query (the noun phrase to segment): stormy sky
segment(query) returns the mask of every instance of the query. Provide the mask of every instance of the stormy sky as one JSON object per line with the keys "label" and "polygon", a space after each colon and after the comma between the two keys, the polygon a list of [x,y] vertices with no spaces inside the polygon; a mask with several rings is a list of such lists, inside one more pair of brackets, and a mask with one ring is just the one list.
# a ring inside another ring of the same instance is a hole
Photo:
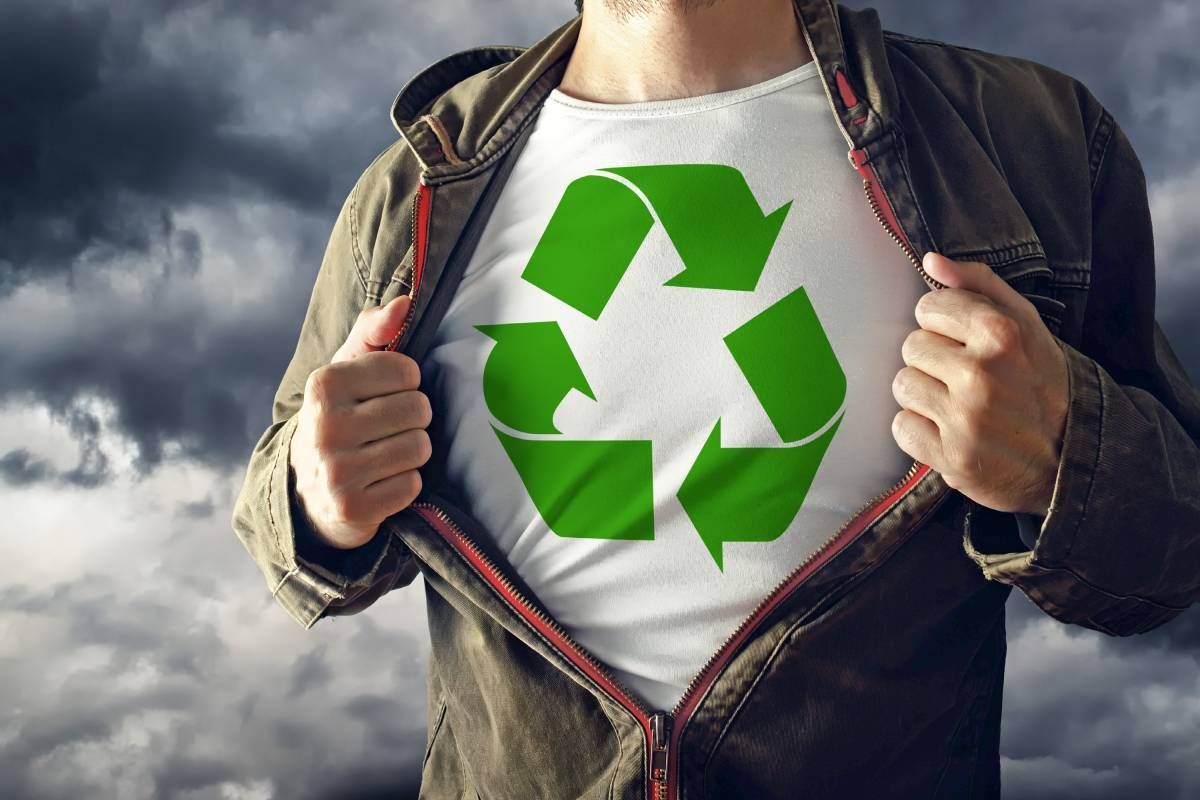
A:
{"label": "stormy sky", "polygon": [[[424,669],[428,647],[420,579],[362,614],[301,629],[279,610],[227,522],[251,445],[268,423],[272,392],[289,359],[330,225],[354,178],[395,136],[386,112],[395,93],[414,71],[454,50],[487,43],[530,44],[575,13],[571,0],[412,1],[218,0],[5,0],[0,6],[0,610],[0,798],[413,798],[424,742]],[[1200,55],[1200,3],[1153,0],[1049,0],[991,3],[883,0],[875,5],[888,28],[1031,58],[1079,77],[1113,112],[1136,146],[1150,183],[1158,265],[1158,319],[1194,378],[1200,377]],[[1054,622],[1013,593],[1003,739],[1005,795],[1014,798],[1200,797],[1200,609],[1149,635],[1117,640]]]}

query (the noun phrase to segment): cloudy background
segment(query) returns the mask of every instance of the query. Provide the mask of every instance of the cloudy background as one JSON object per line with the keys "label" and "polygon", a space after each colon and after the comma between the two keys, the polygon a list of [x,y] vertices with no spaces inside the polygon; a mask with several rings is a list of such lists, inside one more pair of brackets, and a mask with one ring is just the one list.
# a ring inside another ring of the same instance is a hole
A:
{"label": "cloudy background", "polygon": [[[424,741],[425,619],[420,581],[381,600],[370,612],[302,630],[278,609],[227,522],[251,445],[268,423],[272,392],[290,355],[332,219],[356,176],[395,135],[386,114],[395,92],[415,71],[452,50],[488,43],[530,44],[575,13],[570,1],[265,0],[149,0],[107,4],[85,0],[3,0],[0,7],[0,675],[0,798],[413,798]],[[1200,376],[1200,56],[1200,4],[1154,0],[1047,0],[995,3],[882,0],[876,5],[887,28],[1033,58],[1081,78],[1127,129],[1149,177],[1158,255],[1158,318],[1194,377]],[[1117,641],[1044,619],[1016,592],[1010,605],[1010,649],[1003,748],[1006,795],[1013,798],[1200,797],[1200,609],[1149,635]]]}

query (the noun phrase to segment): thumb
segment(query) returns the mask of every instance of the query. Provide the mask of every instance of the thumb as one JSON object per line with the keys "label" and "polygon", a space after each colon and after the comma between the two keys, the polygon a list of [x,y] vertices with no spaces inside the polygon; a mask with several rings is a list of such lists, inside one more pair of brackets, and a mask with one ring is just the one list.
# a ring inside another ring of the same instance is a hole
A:
{"label": "thumb", "polygon": [[360,313],[346,339],[332,358],[333,362],[343,361],[385,347],[394,337],[403,325],[411,303],[411,298],[407,295],[401,295],[384,305],[367,308]]}
{"label": "thumb", "polygon": [[963,289],[979,293],[992,300],[998,305],[1016,310],[1022,309],[1025,302],[1023,297],[986,264],[982,262],[951,259],[939,253],[929,250],[922,259],[922,265],[933,278],[951,288]]}

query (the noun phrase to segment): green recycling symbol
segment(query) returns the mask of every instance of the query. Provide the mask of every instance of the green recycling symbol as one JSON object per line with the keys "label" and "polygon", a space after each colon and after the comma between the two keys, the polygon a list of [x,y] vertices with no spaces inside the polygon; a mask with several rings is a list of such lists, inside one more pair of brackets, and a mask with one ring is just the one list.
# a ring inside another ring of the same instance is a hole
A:
{"label": "green recycling symbol", "polygon": [[[765,215],[740,171],[728,165],[697,163],[604,168],[575,179],[568,185],[520,277],[593,320],[598,320],[657,218],[685,267],[662,285],[753,293],[792,201]],[[781,536],[798,513],[822,459],[842,419],[847,385],[845,376],[804,288],[799,287],[722,337],[727,348],[782,441],[782,446],[722,447],[720,417],[716,421],[676,495],[718,568],[723,570],[724,542],[768,542]],[[560,537],[651,541],[654,537],[651,440],[576,440],[521,437],[491,425],[545,523]],[[483,370],[483,395],[490,414],[513,431],[534,434],[561,434],[552,421],[556,409],[572,389],[598,400],[557,321],[532,321],[474,326],[495,341]]]}

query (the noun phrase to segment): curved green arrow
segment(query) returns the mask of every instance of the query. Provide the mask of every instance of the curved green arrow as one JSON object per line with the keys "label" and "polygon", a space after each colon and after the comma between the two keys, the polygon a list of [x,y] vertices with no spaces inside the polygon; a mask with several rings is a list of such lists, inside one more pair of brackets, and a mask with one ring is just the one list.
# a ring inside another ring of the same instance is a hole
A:
{"label": "curved green arrow", "polygon": [[785,532],[800,509],[823,457],[843,417],[839,415],[835,422],[815,440],[796,446],[749,448],[738,447],[724,448],[720,444],[721,424],[718,420],[676,495],[718,567],[723,570],[723,543],[729,541],[772,542]]}
{"label": "curved green arrow", "polygon": [[799,287],[723,338],[783,442],[796,442],[812,436],[828,426],[819,436],[803,444],[778,447],[722,448],[719,419],[676,494],[717,565],[722,570],[724,541],[771,541],[782,535],[798,512],[834,433],[840,425],[847,381],[804,288]]}
{"label": "curved green arrow", "polygon": [[595,320],[606,305],[654,222],[653,217],[637,195],[619,181],[604,176],[586,175],[570,182],[521,274],[523,279]]}
{"label": "curved green arrow", "polygon": [[755,288],[791,204],[790,200],[765,216],[741,172],[729,165],[699,163],[638,166],[603,169],[631,181],[648,199],[685,265],[685,269],[663,284],[667,286],[751,291]]}
{"label": "curved green arrow", "polygon": [[724,337],[726,345],[774,426],[783,442],[799,441],[820,429],[841,408],[846,396],[847,380],[804,287],[799,287]]}
{"label": "curved green arrow", "polygon": [[561,433],[553,424],[554,413],[568,392],[574,388],[593,400],[595,396],[558,323],[554,321],[475,325],[475,328],[496,341],[484,367],[483,376],[483,391],[486,405],[495,417],[511,428],[530,433]]}
{"label": "curved green arrow", "polygon": [[[791,204],[790,200],[765,216],[740,170],[720,164],[671,164],[663,165],[605,168],[599,172],[620,176],[638,188],[652,206],[686,267],[663,284],[669,286],[749,291],[755,288]],[[639,196],[621,181],[601,175],[585,175],[569,183],[522,273],[522,278],[591,318],[598,319],[655,221]]]}
{"label": "curved green arrow", "polygon": [[650,440],[529,440],[510,435],[492,425],[493,429],[517,471],[540,515],[555,534],[565,537],[630,540],[649,540],[654,539],[651,444]]}

